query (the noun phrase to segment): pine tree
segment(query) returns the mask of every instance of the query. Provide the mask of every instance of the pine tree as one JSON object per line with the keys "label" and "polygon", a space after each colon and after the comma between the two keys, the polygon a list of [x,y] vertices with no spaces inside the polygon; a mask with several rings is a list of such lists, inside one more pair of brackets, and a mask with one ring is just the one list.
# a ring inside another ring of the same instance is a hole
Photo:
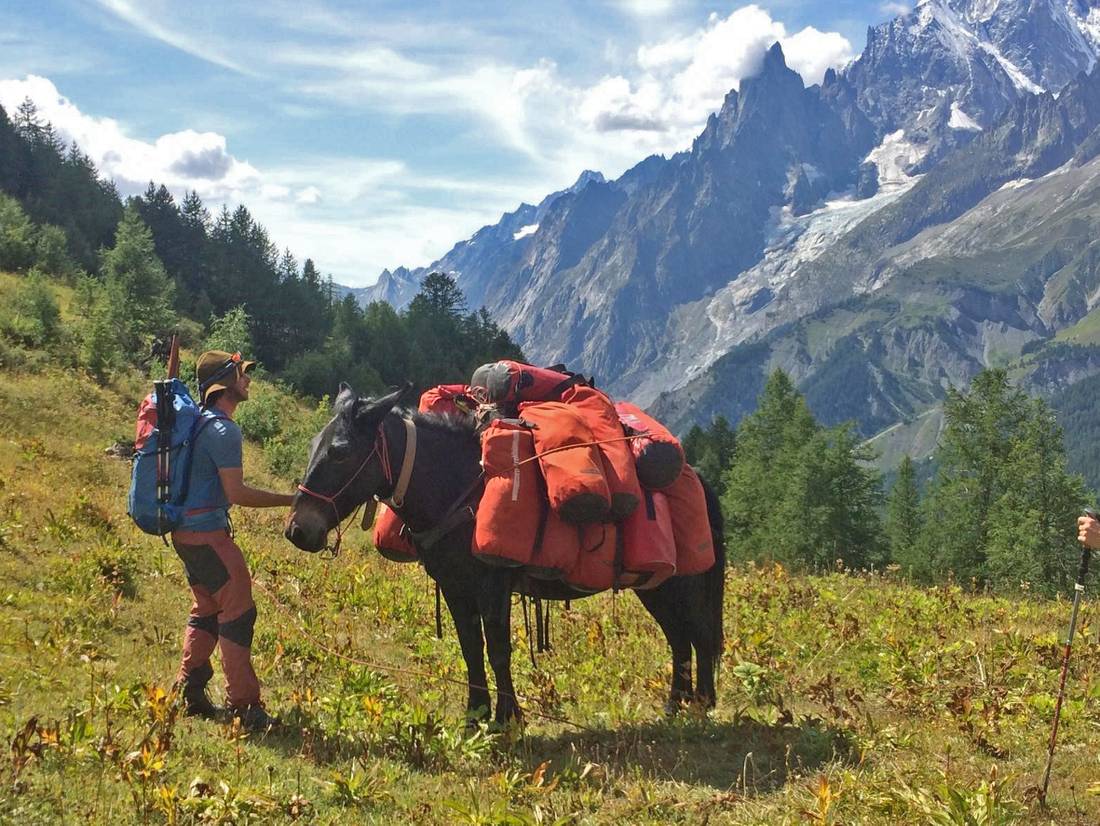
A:
{"label": "pine tree", "polygon": [[914,466],[910,457],[906,454],[899,464],[897,478],[887,498],[886,519],[886,531],[892,560],[911,572],[915,569],[925,570],[921,560],[916,557],[916,549],[921,527],[920,512],[920,494],[916,484]]}
{"label": "pine tree", "polygon": [[126,209],[117,230],[114,247],[103,254],[102,269],[105,282],[112,293],[112,311],[119,347],[129,360],[135,363],[144,360],[153,339],[170,331],[175,320],[172,304],[173,286],[155,252],[151,233],[142,222],[135,209],[131,207]]}
{"label": "pine tree", "polygon": [[722,499],[732,556],[748,559],[774,559],[793,566],[831,567],[838,562],[849,567],[861,567],[881,561],[877,507],[881,497],[879,475],[865,464],[869,457],[849,425],[825,431],[816,422],[786,373],[775,371],[768,379],[756,411],[745,418],[738,429],[733,460],[723,479],[725,489]]}
{"label": "pine tree", "polygon": [[1046,590],[1065,584],[1075,542],[1075,518],[1085,501],[1082,481],[1065,473],[1065,459],[1060,430],[1045,405],[1012,387],[1004,370],[985,370],[974,379],[969,393],[950,390],[945,403],[945,429],[937,455],[939,468],[922,509],[923,527],[917,553],[929,562],[928,576],[934,580],[952,576],[966,583],[1014,588],[1025,582]]}

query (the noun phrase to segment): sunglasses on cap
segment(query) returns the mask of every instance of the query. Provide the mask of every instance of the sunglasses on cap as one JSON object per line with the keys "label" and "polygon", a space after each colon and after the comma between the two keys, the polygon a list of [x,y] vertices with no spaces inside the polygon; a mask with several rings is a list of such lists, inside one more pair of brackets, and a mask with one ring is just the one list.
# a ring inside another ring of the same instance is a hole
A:
{"label": "sunglasses on cap", "polygon": [[200,393],[205,393],[206,389],[223,378],[232,370],[238,369],[242,361],[242,356],[240,352],[234,352],[218,369],[214,374],[205,381],[200,384]]}

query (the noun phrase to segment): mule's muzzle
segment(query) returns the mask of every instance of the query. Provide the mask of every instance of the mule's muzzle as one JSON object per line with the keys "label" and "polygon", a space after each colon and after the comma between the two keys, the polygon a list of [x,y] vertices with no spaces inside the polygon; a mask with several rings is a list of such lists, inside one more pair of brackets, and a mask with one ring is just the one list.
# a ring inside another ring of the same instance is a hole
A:
{"label": "mule's muzzle", "polygon": [[327,543],[328,528],[317,526],[311,526],[300,521],[297,515],[292,513],[284,532],[285,537],[300,550],[316,553],[324,549]]}

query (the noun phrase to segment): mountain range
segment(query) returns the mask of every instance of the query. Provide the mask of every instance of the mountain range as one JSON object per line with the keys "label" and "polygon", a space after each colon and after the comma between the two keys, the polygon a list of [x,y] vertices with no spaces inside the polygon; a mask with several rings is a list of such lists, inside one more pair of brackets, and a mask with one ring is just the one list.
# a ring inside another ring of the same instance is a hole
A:
{"label": "mountain range", "polygon": [[982,367],[1004,365],[1028,388],[1051,396],[1100,370],[1100,249],[1096,240],[1100,209],[1100,0],[927,0],[906,14],[868,30],[866,47],[855,61],[809,88],[787,65],[778,43],[764,55],[758,72],[731,91],[688,150],[670,157],[652,156],[611,181],[588,171],[570,188],[505,215],[422,270],[395,269],[357,297],[402,305],[411,299],[423,274],[437,268],[454,274],[472,306],[484,305],[536,363],[562,362],[599,379],[612,392],[647,406],[679,431],[721,413],[734,422],[752,409],[767,372],[780,366],[794,378],[817,416],[828,424],[850,419],[891,458],[900,452],[918,453],[935,438],[939,403],[948,386],[965,386]]}

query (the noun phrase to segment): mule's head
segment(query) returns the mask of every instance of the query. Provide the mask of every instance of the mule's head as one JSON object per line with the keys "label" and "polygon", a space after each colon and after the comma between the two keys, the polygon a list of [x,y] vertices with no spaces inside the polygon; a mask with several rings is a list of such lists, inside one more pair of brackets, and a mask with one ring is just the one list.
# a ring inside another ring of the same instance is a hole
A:
{"label": "mule's head", "polygon": [[411,384],[378,399],[360,397],[346,384],[342,383],[333,408],[333,417],[313,440],[305,477],[293,502],[285,531],[286,538],[303,551],[316,552],[325,548],[329,531],[333,529],[369,497],[388,493],[390,482],[384,462],[382,427],[385,416],[410,392]]}

